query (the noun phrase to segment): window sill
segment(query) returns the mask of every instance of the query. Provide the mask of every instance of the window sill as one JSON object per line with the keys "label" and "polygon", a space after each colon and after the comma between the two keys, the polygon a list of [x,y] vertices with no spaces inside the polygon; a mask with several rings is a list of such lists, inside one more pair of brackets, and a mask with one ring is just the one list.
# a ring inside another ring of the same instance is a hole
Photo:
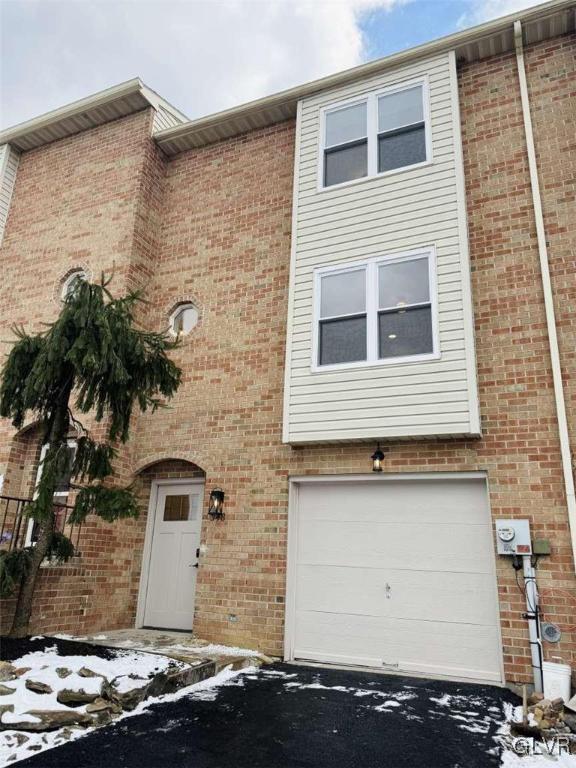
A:
{"label": "window sill", "polygon": [[330,372],[369,368],[379,368],[387,366],[414,364],[439,360],[441,359],[441,354],[435,352],[427,354],[384,359],[385,360],[373,360],[325,365],[312,365],[310,371],[314,374],[318,374]]}
{"label": "window sill", "polygon": [[331,191],[355,186],[359,184],[407,172],[413,170],[419,169],[433,165],[433,159],[395,169],[374,174],[328,186],[323,186],[321,180],[317,186],[317,193],[326,193]]}

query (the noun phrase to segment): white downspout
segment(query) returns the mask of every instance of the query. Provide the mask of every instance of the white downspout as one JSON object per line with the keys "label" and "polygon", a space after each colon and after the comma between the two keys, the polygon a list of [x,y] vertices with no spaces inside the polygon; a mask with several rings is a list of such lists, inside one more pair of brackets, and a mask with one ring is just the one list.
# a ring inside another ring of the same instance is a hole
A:
{"label": "white downspout", "polygon": [[514,24],[514,30],[517,65],[531,185],[542,281],[544,295],[545,311],[551,361],[556,410],[569,524],[574,563],[576,568],[576,501],[570,444],[562,379],[558,341],[549,264],[537,166],[523,49],[522,26],[518,19]]}

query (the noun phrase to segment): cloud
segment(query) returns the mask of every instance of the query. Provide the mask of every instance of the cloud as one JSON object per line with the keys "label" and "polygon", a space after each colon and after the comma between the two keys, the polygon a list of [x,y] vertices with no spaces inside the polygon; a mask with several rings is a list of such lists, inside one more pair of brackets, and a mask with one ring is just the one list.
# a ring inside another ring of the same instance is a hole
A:
{"label": "cloud", "polygon": [[458,28],[464,28],[483,23],[492,19],[508,15],[526,8],[540,4],[543,0],[472,0],[470,7],[458,20]]}
{"label": "cloud", "polygon": [[6,127],[138,75],[149,85],[192,118],[220,110],[363,62],[367,49],[360,22],[372,11],[390,10],[408,0],[154,0],[6,0],[0,3],[2,34],[1,120]]}

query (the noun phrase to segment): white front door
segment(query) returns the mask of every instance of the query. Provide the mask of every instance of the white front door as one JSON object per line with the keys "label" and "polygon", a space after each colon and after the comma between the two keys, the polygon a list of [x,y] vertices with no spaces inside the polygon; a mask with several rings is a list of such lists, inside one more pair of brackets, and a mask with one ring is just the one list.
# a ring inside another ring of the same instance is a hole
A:
{"label": "white front door", "polygon": [[144,626],[170,629],[191,630],[193,623],[195,592],[198,558],[197,551],[200,545],[201,515],[204,486],[202,482],[192,482],[184,484],[158,484],[155,506],[144,615]]}

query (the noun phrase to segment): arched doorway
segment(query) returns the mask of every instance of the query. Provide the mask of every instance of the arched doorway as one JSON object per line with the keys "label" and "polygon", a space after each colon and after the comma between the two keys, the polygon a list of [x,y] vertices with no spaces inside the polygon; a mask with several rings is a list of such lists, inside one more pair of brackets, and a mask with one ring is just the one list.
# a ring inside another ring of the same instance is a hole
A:
{"label": "arched doorway", "polygon": [[191,630],[193,626],[196,582],[201,534],[202,512],[205,484],[205,473],[193,463],[181,460],[171,459],[158,462],[147,467],[139,473],[143,491],[148,497],[148,514],[144,544],[136,626],[160,629]]}

